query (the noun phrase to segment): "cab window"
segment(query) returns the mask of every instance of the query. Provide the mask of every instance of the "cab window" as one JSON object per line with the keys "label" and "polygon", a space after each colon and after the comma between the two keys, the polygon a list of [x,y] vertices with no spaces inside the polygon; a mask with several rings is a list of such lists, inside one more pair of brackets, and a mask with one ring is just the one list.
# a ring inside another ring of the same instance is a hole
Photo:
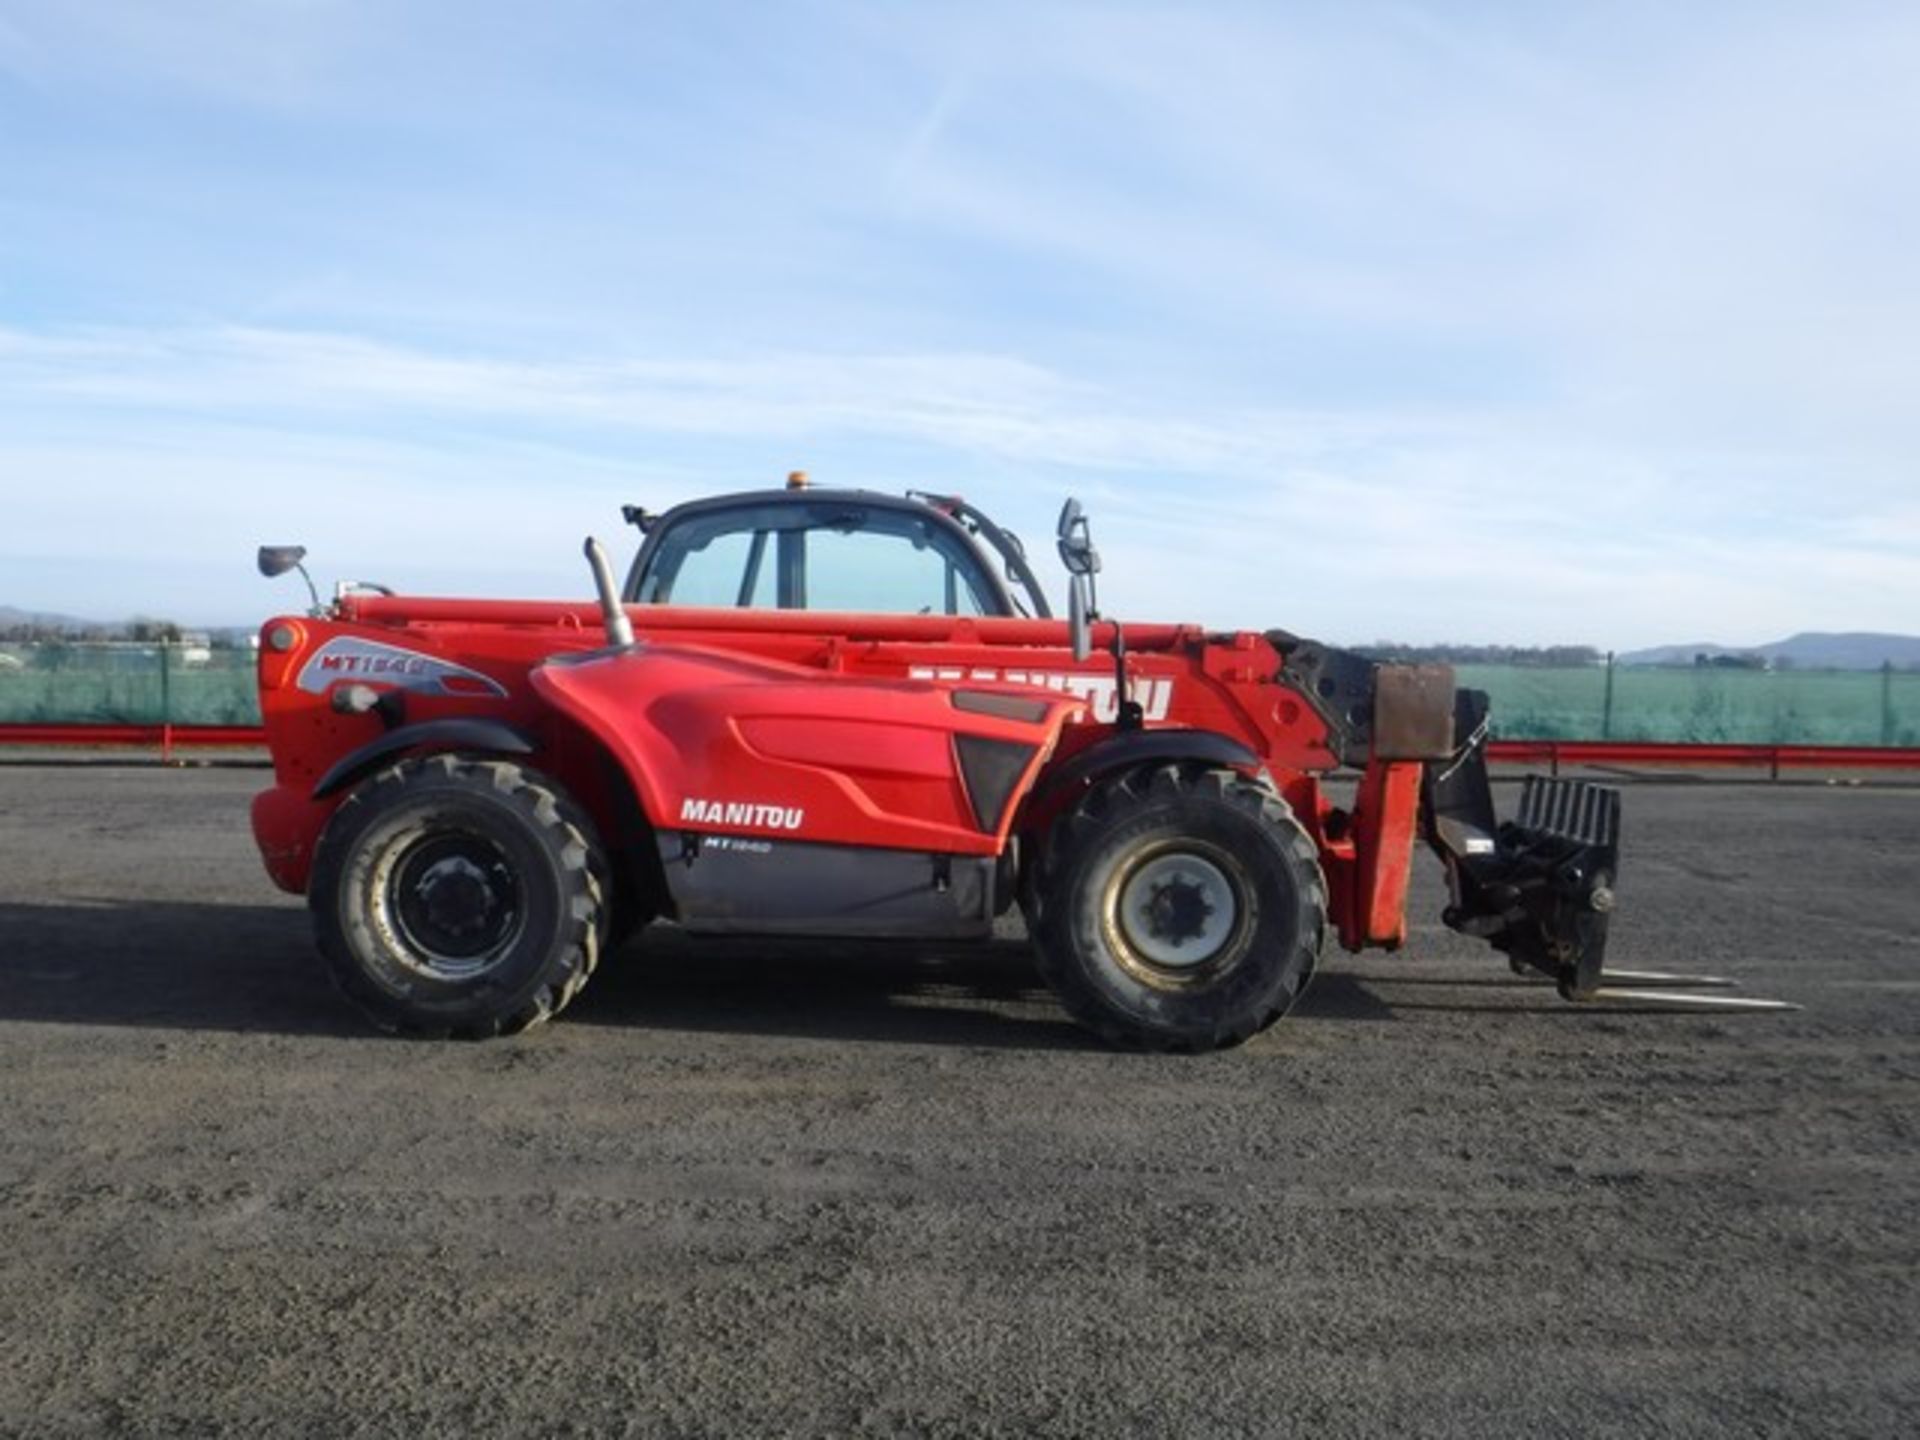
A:
{"label": "cab window", "polygon": [[671,571],[656,563],[651,572],[664,583],[654,585],[655,594],[641,593],[641,601],[692,606],[773,608],[776,604],[774,545],[768,532],[734,529],[694,537],[675,557]]}
{"label": "cab window", "polygon": [[806,604],[809,609],[871,613],[952,614],[975,616],[987,613],[969,575],[930,541],[868,529],[850,530],[814,529],[806,537]]}
{"label": "cab window", "polygon": [[705,606],[805,609],[894,614],[992,615],[1000,613],[994,589],[972,549],[931,518],[886,507],[824,503],[820,505],[753,505],[681,519],[660,537],[630,598],[642,603]]}

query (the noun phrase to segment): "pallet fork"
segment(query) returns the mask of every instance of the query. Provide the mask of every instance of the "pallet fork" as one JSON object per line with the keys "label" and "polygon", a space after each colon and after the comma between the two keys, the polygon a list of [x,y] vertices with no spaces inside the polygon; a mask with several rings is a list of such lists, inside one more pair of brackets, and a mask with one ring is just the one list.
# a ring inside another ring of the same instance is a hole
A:
{"label": "pallet fork", "polygon": [[1738,995],[1696,993],[1733,989],[1736,982],[1719,977],[1605,968],[1604,960],[1618,868],[1620,791],[1579,780],[1527,775],[1514,820],[1502,823],[1495,812],[1486,759],[1488,699],[1484,692],[1463,690],[1456,693],[1455,732],[1458,742],[1451,757],[1427,764],[1421,808],[1425,838],[1446,865],[1451,901],[1442,918],[1450,928],[1482,939],[1507,955],[1515,974],[1552,979],[1564,999],[1582,1005],[1668,1010],[1779,1011],[1798,1009],[1792,1003]]}

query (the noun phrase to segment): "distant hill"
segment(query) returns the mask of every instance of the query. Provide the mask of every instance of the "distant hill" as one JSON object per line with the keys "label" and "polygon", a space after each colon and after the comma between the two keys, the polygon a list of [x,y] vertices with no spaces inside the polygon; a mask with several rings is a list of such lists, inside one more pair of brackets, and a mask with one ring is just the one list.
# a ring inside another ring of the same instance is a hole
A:
{"label": "distant hill", "polygon": [[1698,654],[1754,657],[1803,669],[1873,670],[1890,661],[1897,669],[1920,668],[1920,636],[1864,632],[1805,632],[1761,646],[1728,646],[1710,642],[1666,645],[1619,654],[1617,662],[1627,665],[1691,665]]}
{"label": "distant hill", "polygon": [[29,611],[10,606],[0,605],[0,628],[21,625],[32,625],[76,631],[103,630],[111,628],[98,622],[63,614]]}

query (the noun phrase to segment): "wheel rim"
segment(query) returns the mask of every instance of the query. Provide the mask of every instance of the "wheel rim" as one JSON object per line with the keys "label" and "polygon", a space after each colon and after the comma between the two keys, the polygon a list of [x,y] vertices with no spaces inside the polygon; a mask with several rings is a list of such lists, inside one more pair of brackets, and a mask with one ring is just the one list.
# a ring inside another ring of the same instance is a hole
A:
{"label": "wheel rim", "polygon": [[1103,909],[1115,956],[1137,977],[1159,988],[1185,988],[1210,981],[1236,964],[1251,926],[1253,903],[1230,855],[1185,841],[1147,851],[1117,872],[1107,888]]}
{"label": "wheel rim", "polygon": [[521,892],[509,854],[493,838],[473,832],[457,831],[431,834],[383,858],[375,879],[384,923],[404,964],[436,980],[469,980],[490,970],[512,946],[525,920]]}

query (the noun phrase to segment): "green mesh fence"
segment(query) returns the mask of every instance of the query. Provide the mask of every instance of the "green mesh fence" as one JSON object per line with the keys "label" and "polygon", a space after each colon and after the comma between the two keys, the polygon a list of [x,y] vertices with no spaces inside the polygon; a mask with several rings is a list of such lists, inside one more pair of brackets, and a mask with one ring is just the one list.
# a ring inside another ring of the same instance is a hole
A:
{"label": "green mesh fence", "polygon": [[193,645],[72,644],[0,645],[0,724],[100,724],[257,725],[260,721],[252,650],[216,648]]}
{"label": "green mesh fence", "polygon": [[[1920,746],[1920,672],[1763,671],[1693,667],[1673,669],[1594,666],[1568,669],[1464,665],[1457,667],[1458,683],[1490,692],[1495,736],[1501,738],[1719,743]],[[181,645],[48,644],[0,646],[0,723],[246,725],[260,723],[252,651]]]}
{"label": "green mesh fence", "polygon": [[1874,672],[1721,669],[1712,667],[1650,668],[1594,666],[1574,669],[1480,666],[1459,666],[1458,683],[1489,692],[1494,733],[1499,738],[1711,743],[1920,746],[1920,672],[1886,670]]}

